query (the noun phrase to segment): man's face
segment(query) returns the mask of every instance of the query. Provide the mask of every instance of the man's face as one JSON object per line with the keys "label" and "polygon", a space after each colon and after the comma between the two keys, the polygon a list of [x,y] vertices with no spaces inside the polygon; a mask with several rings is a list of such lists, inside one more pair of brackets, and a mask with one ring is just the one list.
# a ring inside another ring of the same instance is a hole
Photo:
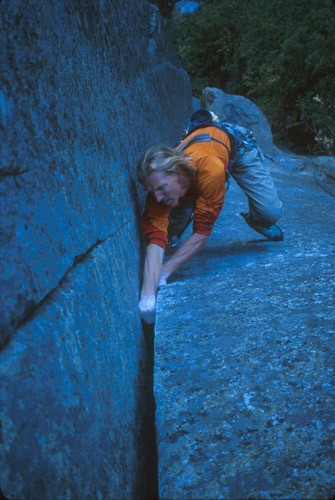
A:
{"label": "man's face", "polygon": [[190,183],[183,177],[178,174],[167,174],[164,172],[157,171],[150,174],[145,183],[146,188],[153,193],[157,201],[164,204],[175,208],[178,204],[179,198],[185,194],[189,187]]}

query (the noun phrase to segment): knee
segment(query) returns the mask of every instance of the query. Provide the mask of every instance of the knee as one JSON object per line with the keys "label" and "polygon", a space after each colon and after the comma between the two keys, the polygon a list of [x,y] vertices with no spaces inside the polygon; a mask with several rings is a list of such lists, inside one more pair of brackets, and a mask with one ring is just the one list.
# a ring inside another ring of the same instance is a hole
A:
{"label": "knee", "polygon": [[283,207],[281,203],[280,206],[276,207],[271,207],[268,217],[268,225],[272,225],[276,223],[281,217],[283,213]]}
{"label": "knee", "polygon": [[278,203],[266,206],[262,206],[261,210],[255,210],[253,214],[250,210],[250,215],[253,220],[256,224],[261,225],[265,227],[268,227],[273,225],[279,220],[283,213],[283,204],[278,199]]}

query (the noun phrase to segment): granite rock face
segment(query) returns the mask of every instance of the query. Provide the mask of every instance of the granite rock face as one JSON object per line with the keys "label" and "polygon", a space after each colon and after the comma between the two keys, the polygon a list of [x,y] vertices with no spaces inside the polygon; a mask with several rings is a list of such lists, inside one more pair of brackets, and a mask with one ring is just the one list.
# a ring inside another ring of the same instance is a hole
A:
{"label": "granite rock face", "polygon": [[247,207],[246,198],[233,181],[223,210],[205,249],[173,277],[159,292],[155,339],[155,395],[157,407],[156,421],[158,448],[159,491],[161,499],[191,499],[294,498],[321,499],[333,497],[335,489],[335,372],[334,340],[335,334],[334,291],[335,235],[334,198],[320,188],[313,175],[293,170],[287,155],[272,165],[272,173],[285,209],[280,224],[285,234],[284,242],[269,242],[250,229],[239,215]]}
{"label": "granite rock face", "polygon": [[292,157],[289,153],[281,151],[277,148],[275,148],[275,156],[281,164],[286,164],[291,165],[292,169],[303,174],[312,174],[321,188],[333,196],[335,196],[335,156],[320,156],[310,157],[297,155]]}
{"label": "granite rock face", "polygon": [[172,143],[179,137],[181,126],[190,110],[189,81],[181,67],[164,31],[157,9],[143,1],[125,8],[122,2],[93,3],[68,1],[64,4],[45,3],[42,9],[32,6],[27,10],[24,2],[16,0],[1,5],[2,25],[2,46],[6,48],[1,93],[2,120],[1,213],[2,274],[1,331],[4,340],[26,314],[33,309],[60,280],[78,257],[98,241],[105,239],[122,229],[129,219],[129,209],[133,195],[131,181],[138,157],[149,145],[162,140]]}
{"label": "granite rock face", "polygon": [[228,94],[217,88],[206,87],[203,91],[203,96],[205,107],[218,115],[220,119],[228,122],[232,122],[248,128],[252,130],[261,149],[267,154],[272,156],[273,152],[273,140],[270,126],[266,118],[258,107],[250,100],[242,96]]}
{"label": "granite rock face", "polygon": [[142,401],[143,371],[147,362],[137,310],[140,260],[139,219],[142,197],[135,189],[135,169],[139,157],[146,148],[155,143],[173,144],[179,137],[191,109],[190,83],[169,40],[156,7],[142,0],[125,6],[123,1],[104,2],[78,1],[29,3],[19,0],[10,0],[0,5],[3,57],[0,92],[2,161],[0,174],[1,250],[0,328],[3,348],[1,354],[2,419],[3,437],[1,488],[7,498],[105,498],[132,497],[138,489],[138,479],[144,461],[140,447],[140,428],[144,410]]}

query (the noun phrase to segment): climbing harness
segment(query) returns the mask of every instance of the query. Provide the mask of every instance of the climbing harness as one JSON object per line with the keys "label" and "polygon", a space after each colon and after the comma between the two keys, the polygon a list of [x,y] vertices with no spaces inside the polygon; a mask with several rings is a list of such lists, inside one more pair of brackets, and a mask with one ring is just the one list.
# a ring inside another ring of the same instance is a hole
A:
{"label": "climbing harness", "polygon": [[[192,114],[188,126],[184,132],[181,142],[185,140],[190,134],[199,129],[210,126],[218,128],[227,134],[230,140],[232,148],[232,159],[237,155],[243,154],[243,152],[253,150],[257,145],[256,140],[251,130],[236,124],[220,121],[215,114],[207,110],[200,109]],[[198,134],[182,145],[176,147],[177,151],[182,151],[191,144],[197,142],[206,142],[213,141],[221,143],[226,149],[228,149],[226,144],[219,140],[210,136],[209,134]]]}
{"label": "climbing harness", "polygon": [[209,142],[213,141],[219,143],[227,150],[229,157],[229,165],[226,171],[227,178],[226,183],[226,192],[228,191],[230,183],[229,179],[231,174],[230,173],[234,163],[234,160],[243,155],[246,151],[250,151],[257,147],[256,140],[251,130],[236,124],[223,122],[219,120],[215,114],[207,110],[201,109],[193,113],[189,121],[188,127],[186,129],[183,134],[181,142],[185,141],[188,136],[195,131],[210,126],[215,127],[227,134],[230,140],[231,146],[231,153],[229,150],[227,145],[218,139],[213,137],[207,133],[199,133],[191,138],[183,144],[177,145],[176,150],[180,152],[184,151],[191,144],[202,142]]}

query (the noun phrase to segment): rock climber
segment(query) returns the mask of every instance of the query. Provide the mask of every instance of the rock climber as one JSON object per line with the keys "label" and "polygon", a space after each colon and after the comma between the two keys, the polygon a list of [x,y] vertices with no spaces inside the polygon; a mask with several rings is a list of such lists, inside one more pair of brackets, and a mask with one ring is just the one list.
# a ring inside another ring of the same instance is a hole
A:
{"label": "rock climber", "polygon": [[[156,146],[149,148],[142,157],[138,165],[138,179],[148,192],[143,217],[143,228],[147,245],[143,274],[143,282],[139,305],[140,315],[143,321],[149,324],[155,322],[156,297],[158,288],[166,284],[167,280],[177,269],[188,261],[204,247],[223,206],[227,187],[227,180],[231,175],[248,198],[249,212],[241,214],[249,226],[271,241],[282,241],[283,233],[276,224],[283,212],[282,203],[279,198],[269,171],[266,160],[250,131],[237,127],[246,133],[240,141],[236,141],[237,134],[233,130],[217,126],[218,119],[213,113],[206,110],[200,110],[192,115],[189,128],[183,141],[175,148]],[[173,255],[163,264],[164,253],[169,244],[173,245],[179,237],[193,218],[193,232],[177,249]]]}

